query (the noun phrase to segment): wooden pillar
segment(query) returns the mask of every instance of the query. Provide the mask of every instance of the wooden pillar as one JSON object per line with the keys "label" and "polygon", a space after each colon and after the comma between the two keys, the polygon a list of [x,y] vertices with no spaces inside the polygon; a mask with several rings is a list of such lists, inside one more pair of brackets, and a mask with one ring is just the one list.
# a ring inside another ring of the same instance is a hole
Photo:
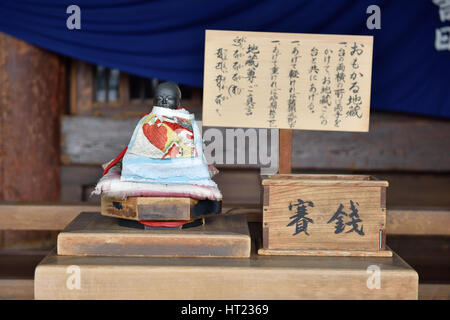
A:
{"label": "wooden pillar", "polygon": [[60,197],[60,115],[66,102],[66,70],[65,59],[58,55],[47,51],[0,32],[0,201],[58,201]]}
{"label": "wooden pillar", "polygon": [[278,173],[283,174],[287,174],[292,172],[292,143],[293,129],[280,129],[279,132],[279,168]]}

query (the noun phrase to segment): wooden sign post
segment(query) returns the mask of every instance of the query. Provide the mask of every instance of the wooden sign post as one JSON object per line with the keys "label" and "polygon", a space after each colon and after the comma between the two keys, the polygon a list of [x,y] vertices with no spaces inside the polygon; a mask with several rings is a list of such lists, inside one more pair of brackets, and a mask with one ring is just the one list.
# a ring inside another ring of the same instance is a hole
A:
{"label": "wooden sign post", "polygon": [[279,129],[279,160],[278,165],[279,163],[278,174],[288,174],[292,172],[292,143],[293,129]]}
{"label": "wooden sign post", "polygon": [[371,69],[373,37],[368,36],[330,35],[273,33],[206,30],[205,43],[205,60],[203,110],[203,123],[209,126],[279,128],[279,173],[290,173],[292,158],[292,129],[347,131],[369,131]]}
{"label": "wooden sign post", "polygon": [[373,37],[369,36],[303,34],[226,31],[206,30],[203,111],[203,124],[209,126],[261,128],[279,128],[279,175],[270,176],[262,181],[264,189],[263,202],[263,248],[259,249],[260,254],[362,255],[391,256],[391,252],[385,248],[384,234],[386,217],[385,206],[385,194],[388,183],[369,176],[345,175],[292,175],[292,144],[293,130],[315,130],[367,132],[369,128]]}
{"label": "wooden sign post", "polygon": [[209,126],[319,130],[368,132],[369,126],[371,71],[373,38],[368,36],[328,35],[221,31],[207,30],[205,42],[205,59],[203,109],[203,124]]}

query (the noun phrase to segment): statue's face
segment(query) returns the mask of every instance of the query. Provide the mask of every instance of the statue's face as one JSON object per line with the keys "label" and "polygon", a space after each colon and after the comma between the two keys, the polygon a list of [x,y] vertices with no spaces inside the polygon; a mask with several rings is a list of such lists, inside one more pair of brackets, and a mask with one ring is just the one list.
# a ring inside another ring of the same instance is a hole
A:
{"label": "statue's face", "polygon": [[161,107],[172,109],[177,109],[181,104],[181,94],[180,90],[176,84],[172,83],[166,83],[161,84],[156,88],[154,100],[154,105]]}

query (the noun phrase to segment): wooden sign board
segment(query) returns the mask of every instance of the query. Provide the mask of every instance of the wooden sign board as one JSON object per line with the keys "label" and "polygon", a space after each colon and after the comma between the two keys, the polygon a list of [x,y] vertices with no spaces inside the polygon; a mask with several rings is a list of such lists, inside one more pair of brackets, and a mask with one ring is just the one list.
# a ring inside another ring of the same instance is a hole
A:
{"label": "wooden sign board", "polygon": [[314,130],[357,131],[365,132],[369,130],[370,98],[373,36],[271,33],[206,30],[204,69],[203,125],[210,126],[245,127]]}

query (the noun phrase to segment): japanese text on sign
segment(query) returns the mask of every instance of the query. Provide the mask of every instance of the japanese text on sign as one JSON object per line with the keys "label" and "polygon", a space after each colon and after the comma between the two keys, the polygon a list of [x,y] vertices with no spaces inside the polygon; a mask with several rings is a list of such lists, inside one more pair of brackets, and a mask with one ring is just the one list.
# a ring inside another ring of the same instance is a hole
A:
{"label": "japanese text on sign", "polygon": [[203,111],[203,124],[211,126],[275,128],[292,129],[349,131],[368,131],[369,126],[371,73],[373,37],[366,36],[269,33],[206,30]]}

